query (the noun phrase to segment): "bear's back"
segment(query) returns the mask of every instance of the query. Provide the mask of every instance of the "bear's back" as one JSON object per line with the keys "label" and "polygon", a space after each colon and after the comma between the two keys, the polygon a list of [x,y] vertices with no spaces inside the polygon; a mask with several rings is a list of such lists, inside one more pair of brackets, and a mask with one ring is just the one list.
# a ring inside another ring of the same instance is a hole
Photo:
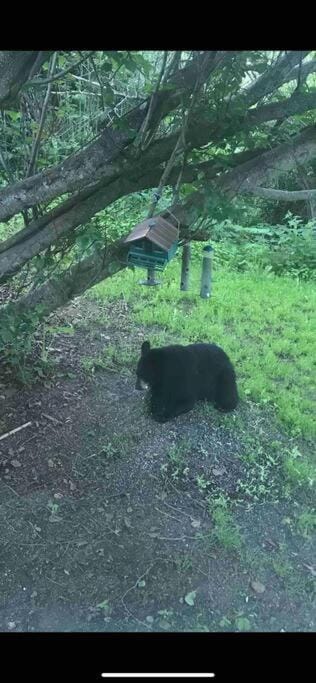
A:
{"label": "bear's back", "polygon": [[172,345],[151,349],[150,353],[157,362],[166,365],[179,365],[186,364],[186,367],[191,366],[199,369],[203,371],[218,369],[230,363],[228,356],[219,346],[209,343],[194,343],[187,345]]}
{"label": "bear's back", "polygon": [[220,347],[215,344],[209,343],[194,343],[196,344],[191,344],[186,347],[202,364],[206,363],[208,367],[212,366],[221,367],[225,364],[230,362],[228,357],[224,350]]}

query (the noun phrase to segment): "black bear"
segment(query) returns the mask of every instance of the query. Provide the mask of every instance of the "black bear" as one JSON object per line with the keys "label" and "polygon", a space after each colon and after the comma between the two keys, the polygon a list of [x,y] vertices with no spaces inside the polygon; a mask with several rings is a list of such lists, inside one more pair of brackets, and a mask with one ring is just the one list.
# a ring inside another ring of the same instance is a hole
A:
{"label": "black bear", "polygon": [[234,368],[226,353],[219,347],[214,344],[199,343],[186,346],[174,345],[151,349],[149,341],[145,341],[141,348],[141,356],[138,363],[136,372],[137,376],[136,389],[142,389],[145,385],[150,388],[150,407],[153,418],[159,422],[165,422],[192,409],[196,402],[203,399],[213,403],[217,409],[224,411],[232,411],[238,404],[238,393]]}

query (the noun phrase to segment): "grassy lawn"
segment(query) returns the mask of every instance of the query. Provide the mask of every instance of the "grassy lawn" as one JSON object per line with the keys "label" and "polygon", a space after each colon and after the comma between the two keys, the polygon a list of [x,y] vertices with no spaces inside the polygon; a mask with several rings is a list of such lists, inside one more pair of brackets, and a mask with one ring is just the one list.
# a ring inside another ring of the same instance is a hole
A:
{"label": "grassy lawn", "polygon": [[100,301],[108,302],[123,297],[131,305],[134,321],[148,326],[151,342],[160,345],[172,341],[186,343],[197,341],[212,341],[222,346],[231,357],[237,368],[241,397],[248,397],[255,402],[272,406],[278,418],[286,427],[291,435],[315,436],[316,426],[314,410],[316,393],[315,371],[316,367],[316,288],[314,284],[296,281],[286,277],[277,277],[258,272],[231,272],[222,267],[215,268],[212,298],[204,301],[199,296],[200,262],[193,261],[190,292],[184,293],[179,291],[180,261],[175,259],[161,277],[163,286],[152,288],[137,285],[141,271],[125,271],[93,288],[88,295]]}

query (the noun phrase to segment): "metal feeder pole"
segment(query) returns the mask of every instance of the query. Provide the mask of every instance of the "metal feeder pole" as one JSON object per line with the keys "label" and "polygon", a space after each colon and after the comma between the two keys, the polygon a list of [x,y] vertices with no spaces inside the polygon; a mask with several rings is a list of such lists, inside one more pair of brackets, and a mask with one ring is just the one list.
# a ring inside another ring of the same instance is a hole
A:
{"label": "metal feeder pole", "polygon": [[188,291],[189,289],[190,264],[191,258],[191,245],[192,244],[188,243],[183,245],[182,260],[181,276],[180,291]]}
{"label": "metal feeder pole", "polygon": [[213,248],[209,245],[203,248],[203,253],[202,270],[201,281],[200,298],[209,298],[211,294],[211,278],[212,274],[211,270],[212,260],[212,256]]}

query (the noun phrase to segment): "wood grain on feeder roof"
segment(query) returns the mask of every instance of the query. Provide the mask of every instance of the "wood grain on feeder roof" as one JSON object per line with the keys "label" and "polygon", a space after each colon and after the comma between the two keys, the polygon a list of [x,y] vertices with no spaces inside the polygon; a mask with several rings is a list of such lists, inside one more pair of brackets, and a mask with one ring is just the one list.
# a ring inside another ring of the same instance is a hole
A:
{"label": "wood grain on feeder roof", "polygon": [[146,237],[150,241],[163,249],[163,250],[168,251],[173,244],[178,240],[178,228],[168,222],[160,216],[147,219],[137,225],[124,241],[126,243],[132,242]]}

